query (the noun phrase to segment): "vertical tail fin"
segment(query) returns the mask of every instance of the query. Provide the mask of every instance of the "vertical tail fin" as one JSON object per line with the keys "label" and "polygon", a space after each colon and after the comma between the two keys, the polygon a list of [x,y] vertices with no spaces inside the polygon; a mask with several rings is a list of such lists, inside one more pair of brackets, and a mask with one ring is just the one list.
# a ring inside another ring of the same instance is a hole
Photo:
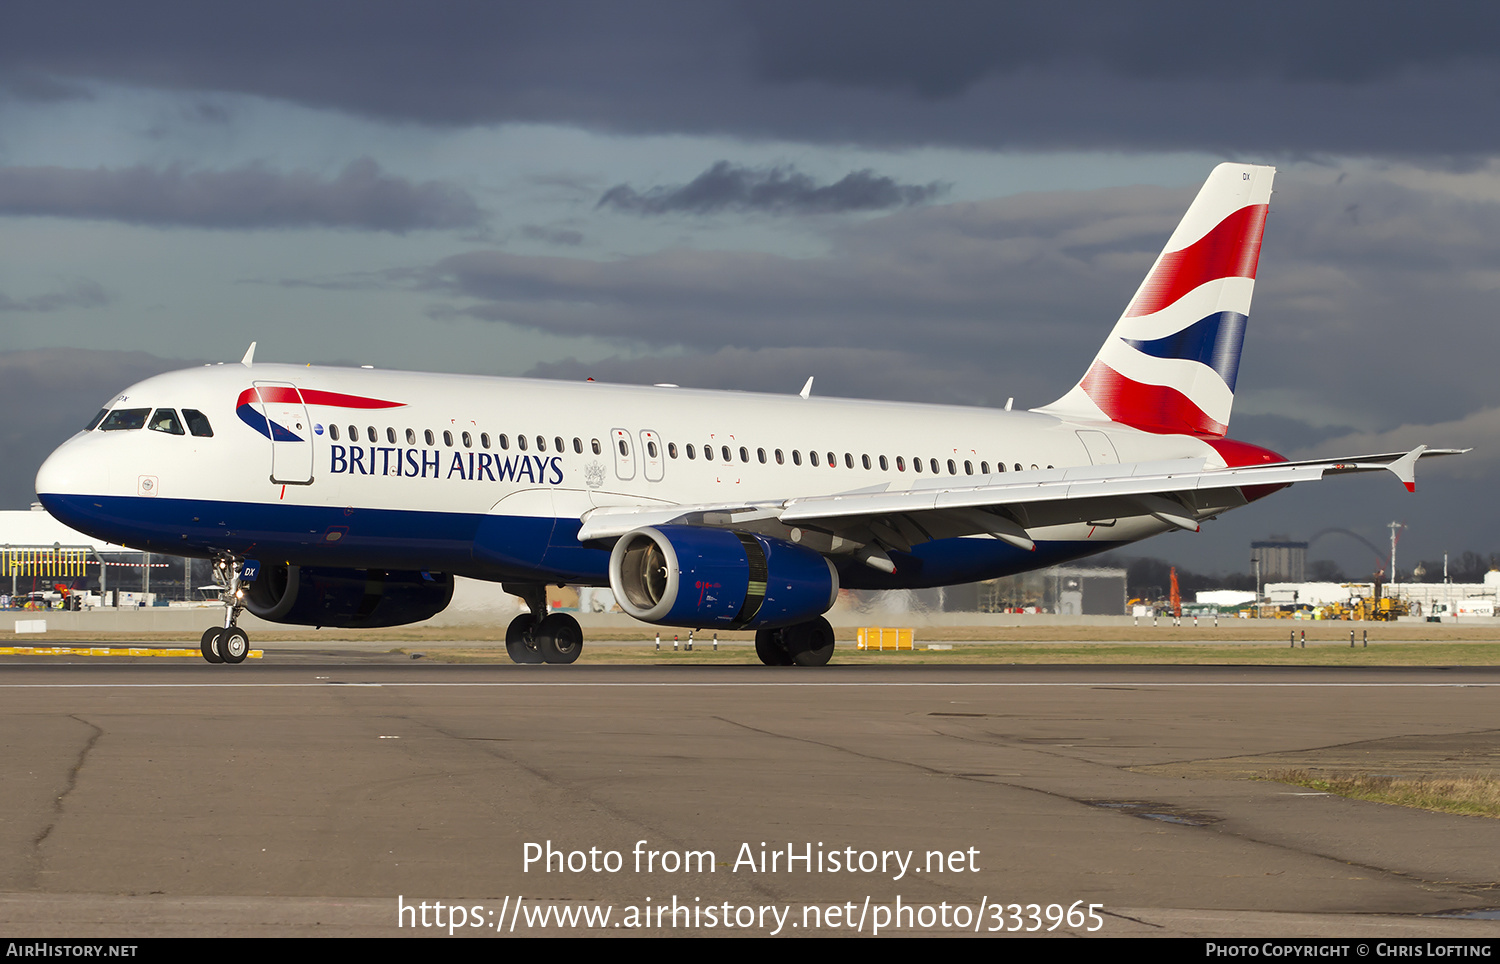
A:
{"label": "vertical tail fin", "polygon": [[1066,395],[1039,411],[1068,418],[1107,419],[1150,432],[1222,436],[1226,434],[1275,168],[1225,162],[1214,169],[1082,379]]}

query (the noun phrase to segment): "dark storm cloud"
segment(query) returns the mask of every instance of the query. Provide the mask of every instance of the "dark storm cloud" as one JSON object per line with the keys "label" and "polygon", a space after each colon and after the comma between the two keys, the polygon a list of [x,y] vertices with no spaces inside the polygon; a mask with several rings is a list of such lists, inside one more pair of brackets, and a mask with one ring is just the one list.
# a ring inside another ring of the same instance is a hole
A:
{"label": "dark storm cloud", "polygon": [[530,240],[542,241],[546,243],[576,247],[584,242],[584,235],[576,229],[541,225],[524,225],[521,229],[522,236]]}
{"label": "dark storm cloud", "polygon": [[[559,335],[612,339],[632,357],[644,350],[709,356],[726,347],[748,351],[873,349],[901,354],[916,371],[964,362],[944,388],[996,400],[1000,393],[982,381],[993,378],[1027,407],[1047,403],[1076,381],[1192,198],[1190,191],[1127,187],[1091,191],[1044,193],[910,209],[829,230],[825,255],[796,258],[761,252],[673,249],[611,260],[474,251],[381,282],[418,285],[445,297],[433,315],[481,318]],[[1476,175],[1472,186],[1451,191],[1407,186],[1377,172],[1355,173],[1338,182],[1312,167],[1279,175],[1240,372],[1241,410],[1285,416],[1257,426],[1272,447],[1298,448],[1328,424],[1369,426],[1451,421],[1493,403],[1491,359],[1500,353],[1500,327],[1479,321],[1493,316],[1494,264],[1500,264],[1500,203],[1476,198],[1495,194],[1500,170]],[[871,374],[865,395],[885,396],[904,373],[897,366]]]}
{"label": "dark storm cloud", "polygon": [[1191,196],[1184,191],[1141,189],[1026,195],[992,201],[911,209],[828,231],[829,254],[805,259],[753,251],[672,249],[613,260],[476,251],[455,255],[405,279],[450,297],[443,314],[461,314],[566,335],[604,337],[628,344],[710,351],[726,346],[751,349],[873,346],[932,359],[970,356],[1003,358],[1083,336],[1100,338],[1124,305]]}
{"label": "dark storm cloud", "polygon": [[1360,4],[1279,2],[1209,7],[1181,0],[1141,0],[1128,4],[1101,4],[1088,0],[1064,0],[1044,5],[1014,4],[977,5],[967,0],[937,0],[918,5],[900,0],[843,0],[808,3],[797,0],[757,0],[743,8],[756,40],[754,63],[761,77],[782,82],[814,81],[849,87],[901,88],[932,98],[956,95],[989,76],[1060,64],[1093,64],[1121,78],[1154,80],[1190,78],[1234,82],[1263,77],[1298,82],[1348,84],[1395,77],[1411,70],[1496,62],[1495,38],[1500,32],[1500,16],[1490,9],[1450,8],[1432,15],[1395,0]]}
{"label": "dark storm cloud", "polygon": [[641,192],[623,183],[606,191],[596,205],[643,215],[682,213],[703,215],[732,210],[777,214],[814,214],[886,210],[928,202],[948,189],[938,181],[924,185],[902,184],[868,169],[852,172],[834,183],[821,185],[809,176],[790,167],[748,168],[720,160],[686,185],[654,187]]}
{"label": "dark storm cloud", "polygon": [[0,216],[37,216],[110,220],[150,226],[240,229],[328,227],[401,233],[413,230],[476,226],[483,215],[471,196],[457,187],[434,181],[418,183],[384,173],[374,161],[363,158],[348,165],[336,178],[324,178],[307,171],[279,172],[259,164],[226,171],[189,170],[182,168],[73,169],[56,167],[0,168]]}
{"label": "dark storm cloud", "polygon": [[71,308],[87,308],[103,306],[111,301],[109,293],[94,281],[79,281],[66,286],[63,290],[16,300],[0,291],[0,312],[32,312],[43,313]]}
{"label": "dark storm cloud", "polygon": [[120,82],[190,92],[226,90],[393,120],[459,125],[513,121],[554,122],[614,131],[712,133],[887,145],[943,143],[1031,148],[1175,148],[1275,152],[1362,152],[1431,155],[1489,151],[1500,145],[1500,127],[1486,122],[1500,93],[1500,9],[1477,4],[1319,3],[1266,2],[1249,7],[1176,2],[1015,4],[694,0],[624,4],[593,0],[542,5],[459,3],[415,6],[340,0],[311,4],[279,0],[230,7],[174,0],[10,5],[0,40],[0,69],[14,96],[64,96],[90,82]]}

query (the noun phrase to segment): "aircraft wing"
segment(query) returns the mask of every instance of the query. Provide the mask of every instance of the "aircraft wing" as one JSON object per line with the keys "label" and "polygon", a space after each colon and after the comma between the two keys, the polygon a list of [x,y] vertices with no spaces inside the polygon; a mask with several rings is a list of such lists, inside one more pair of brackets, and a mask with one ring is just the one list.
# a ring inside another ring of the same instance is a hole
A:
{"label": "aircraft wing", "polygon": [[1323,476],[1389,470],[1413,492],[1415,464],[1420,458],[1463,453],[1469,449],[1431,449],[1421,445],[1410,452],[1208,469],[1203,459],[1085,466],[962,478],[926,478],[911,487],[893,491],[886,485],[837,494],[763,502],[665,507],[600,507],[583,515],[580,541],[612,540],[644,525],[683,524],[736,528],[793,540],[825,553],[858,553],[877,568],[885,568],[880,548],[908,551],[916,543],[968,535],[987,535],[1027,549],[1035,548],[1029,529],[1086,522],[1112,526],[1119,517],[1151,516],[1177,528],[1197,530],[1200,521],[1249,501],[1246,490],[1320,480]]}

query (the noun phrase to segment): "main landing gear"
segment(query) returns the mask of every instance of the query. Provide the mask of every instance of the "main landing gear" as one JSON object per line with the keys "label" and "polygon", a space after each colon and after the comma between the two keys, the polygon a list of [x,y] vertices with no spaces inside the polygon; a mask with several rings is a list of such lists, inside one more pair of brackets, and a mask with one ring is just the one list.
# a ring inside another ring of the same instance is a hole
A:
{"label": "main landing gear", "polygon": [[545,586],[537,584],[504,584],[505,591],[521,597],[530,611],[519,615],[509,624],[506,633],[506,651],[514,662],[522,664],[568,664],[577,661],[583,647],[583,635],[580,625],[572,616],[562,613],[547,614]]}
{"label": "main landing gear", "polygon": [[792,665],[809,666],[823,666],[829,662],[835,647],[835,637],[831,625],[821,616],[813,620],[778,629],[764,629],[756,631],[755,646],[757,655],[764,664],[774,666]]}
{"label": "main landing gear", "polygon": [[239,664],[245,660],[249,651],[248,635],[235,624],[244,607],[241,582],[244,561],[228,554],[222,554],[216,559],[213,573],[215,582],[220,588],[220,599],[225,608],[224,627],[212,627],[204,632],[200,647],[204,659],[211,663]]}

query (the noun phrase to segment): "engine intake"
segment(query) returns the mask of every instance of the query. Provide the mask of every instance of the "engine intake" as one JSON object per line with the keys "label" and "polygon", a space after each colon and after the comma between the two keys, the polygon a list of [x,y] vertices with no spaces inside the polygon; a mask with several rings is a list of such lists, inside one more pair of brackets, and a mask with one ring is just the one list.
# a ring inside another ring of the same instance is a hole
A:
{"label": "engine intake", "polygon": [[427,619],[442,611],[452,599],[453,575],[412,571],[341,569],[287,565],[263,565],[257,579],[245,585],[245,604],[248,612],[270,622],[340,628],[377,628],[402,625]]}
{"label": "engine intake", "polygon": [[637,529],[618,539],[610,558],[610,584],[621,607],[636,619],[659,624],[698,628],[773,628],[808,621],[827,611],[836,601],[839,585],[836,569],[826,558],[808,548],[759,535],[709,527],[668,525]]}

